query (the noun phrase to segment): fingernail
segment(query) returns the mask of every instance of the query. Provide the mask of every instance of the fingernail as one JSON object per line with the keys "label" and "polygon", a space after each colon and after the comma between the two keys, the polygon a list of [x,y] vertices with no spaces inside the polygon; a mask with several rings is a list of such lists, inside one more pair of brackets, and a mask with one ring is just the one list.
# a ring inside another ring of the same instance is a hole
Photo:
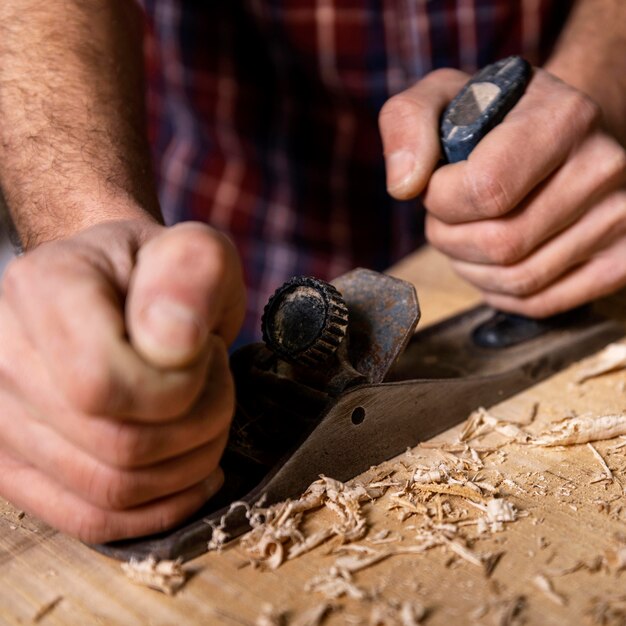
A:
{"label": "fingernail", "polygon": [[386,157],[387,187],[389,192],[402,191],[411,183],[416,167],[416,158],[413,152],[405,150],[400,150],[391,153]]}
{"label": "fingernail", "polygon": [[224,483],[224,474],[222,469],[219,467],[204,481],[203,485],[206,493],[206,497],[209,498],[213,496],[217,493]]}
{"label": "fingernail", "polygon": [[150,351],[162,356],[167,360],[173,360],[182,359],[197,352],[205,337],[206,331],[203,323],[194,311],[177,302],[170,300],[157,300],[146,309],[144,314],[145,328],[151,339],[152,346]]}

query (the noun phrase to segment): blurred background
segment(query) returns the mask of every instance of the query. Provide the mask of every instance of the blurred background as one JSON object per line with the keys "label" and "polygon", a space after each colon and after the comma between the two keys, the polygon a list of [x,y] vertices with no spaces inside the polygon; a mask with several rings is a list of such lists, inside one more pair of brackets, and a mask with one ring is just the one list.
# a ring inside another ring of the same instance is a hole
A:
{"label": "blurred background", "polygon": [[8,238],[4,229],[0,227],[0,276],[1,276],[7,263],[12,259],[14,255],[13,250]]}

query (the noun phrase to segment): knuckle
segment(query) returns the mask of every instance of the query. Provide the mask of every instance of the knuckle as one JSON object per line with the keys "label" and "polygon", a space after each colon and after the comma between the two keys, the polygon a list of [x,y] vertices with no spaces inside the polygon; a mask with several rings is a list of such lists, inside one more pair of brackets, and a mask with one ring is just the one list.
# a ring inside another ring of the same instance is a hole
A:
{"label": "knuckle", "polygon": [[82,367],[83,360],[73,362],[70,367],[70,375],[64,378],[63,385],[66,396],[72,406],[83,413],[93,415],[106,413],[108,407],[112,398],[116,392],[113,376],[106,359],[97,357],[92,354],[90,358],[84,359],[88,366]]}
{"label": "knuckle", "polygon": [[137,426],[124,423],[115,423],[111,447],[111,461],[116,467],[124,469],[131,469],[136,468],[145,462],[150,446],[150,436],[144,430]]}
{"label": "knuckle", "polygon": [[411,98],[404,92],[391,97],[387,100],[382,107],[379,113],[379,125],[384,128],[390,125],[396,125],[415,120],[415,116],[419,114],[420,105],[419,102]]}
{"label": "knuckle", "polygon": [[566,123],[572,124],[579,129],[588,129],[598,124],[601,118],[601,110],[598,104],[584,93],[575,89],[571,89],[568,96],[563,99],[561,106]]}
{"label": "knuckle", "polygon": [[483,231],[482,242],[483,240],[482,249],[483,253],[488,262],[492,264],[504,266],[512,265],[523,257],[523,242],[518,233],[499,222],[495,222],[491,224],[485,224]]}
{"label": "knuckle", "polygon": [[134,504],[134,493],[133,484],[128,473],[124,471],[102,466],[97,466],[88,474],[87,493],[89,500],[98,506],[106,510],[122,510]]}
{"label": "knuckle", "polygon": [[174,265],[187,267],[193,267],[202,272],[208,272],[212,275],[222,276],[236,257],[232,244],[226,236],[206,225],[194,223],[186,223],[172,228],[170,237],[166,238],[164,244],[167,248],[165,253]]}
{"label": "knuckle", "polygon": [[499,217],[505,214],[512,208],[511,203],[505,188],[502,184],[500,175],[496,170],[492,171],[491,168],[484,168],[479,172],[474,171],[468,167],[465,174],[464,189],[465,187],[467,201],[473,213],[484,218],[494,218]]}
{"label": "knuckle", "polygon": [[92,544],[103,543],[117,538],[114,534],[109,514],[105,511],[88,506],[85,510],[76,512],[75,513],[69,523],[68,532],[87,544]]}
{"label": "knuckle", "polygon": [[506,285],[508,294],[518,297],[523,297],[528,296],[536,292],[541,286],[541,282],[540,277],[536,275],[533,271],[527,268],[510,268],[512,269],[503,280],[502,284]]}

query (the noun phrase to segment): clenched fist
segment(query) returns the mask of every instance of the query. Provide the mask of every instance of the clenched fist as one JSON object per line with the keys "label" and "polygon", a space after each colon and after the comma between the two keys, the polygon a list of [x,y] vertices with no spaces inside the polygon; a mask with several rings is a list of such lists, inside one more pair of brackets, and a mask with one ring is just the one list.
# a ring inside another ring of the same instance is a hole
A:
{"label": "clenched fist", "polygon": [[207,226],[189,223],[166,229],[146,219],[104,222],[70,238],[44,244],[13,262],[5,274],[0,302],[0,495],[59,529],[88,542],[100,542],[161,531],[184,519],[218,490],[223,479],[218,463],[225,444],[234,404],[233,384],[228,366],[227,345],[236,335],[244,313],[244,291],[238,259],[229,241]]}
{"label": "clenched fist", "polygon": [[480,142],[466,161],[436,168],[441,155],[438,136],[439,119],[444,109],[470,77],[456,70],[438,70],[386,103],[379,118],[385,150],[389,193],[402,200],[422,194],[427,213],[426,234],[431,244],[448,256],[457,272],[481,291],[488,303],[499,309],[540,318],[555,314],[610,293],[626,285],[626,150],[604,127],[600,107],[586,95],[543,70],[536,69],[525,94],[503,121]]}

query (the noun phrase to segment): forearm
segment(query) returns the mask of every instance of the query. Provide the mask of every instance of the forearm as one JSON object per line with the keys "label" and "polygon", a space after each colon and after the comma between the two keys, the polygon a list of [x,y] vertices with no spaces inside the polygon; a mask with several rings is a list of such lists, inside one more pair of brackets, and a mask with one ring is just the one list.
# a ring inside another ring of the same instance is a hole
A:
{"label": "forearm", "polygon": [[579,0],[575,6],[552,56],[546,65],[546,69],[563,80],[591,96],[602,108],[608,129],[626,146],[626,2],[622,0]]}
{"label": "forearm", "polygon": [[129,0],[14,0],[0,3],[0,185],[25,249],[45,241],[64,237],[101,221],[151,215],[158,218],[159,212],[151,170],[149,151],[145,134],[141,22],[137,7]]}

